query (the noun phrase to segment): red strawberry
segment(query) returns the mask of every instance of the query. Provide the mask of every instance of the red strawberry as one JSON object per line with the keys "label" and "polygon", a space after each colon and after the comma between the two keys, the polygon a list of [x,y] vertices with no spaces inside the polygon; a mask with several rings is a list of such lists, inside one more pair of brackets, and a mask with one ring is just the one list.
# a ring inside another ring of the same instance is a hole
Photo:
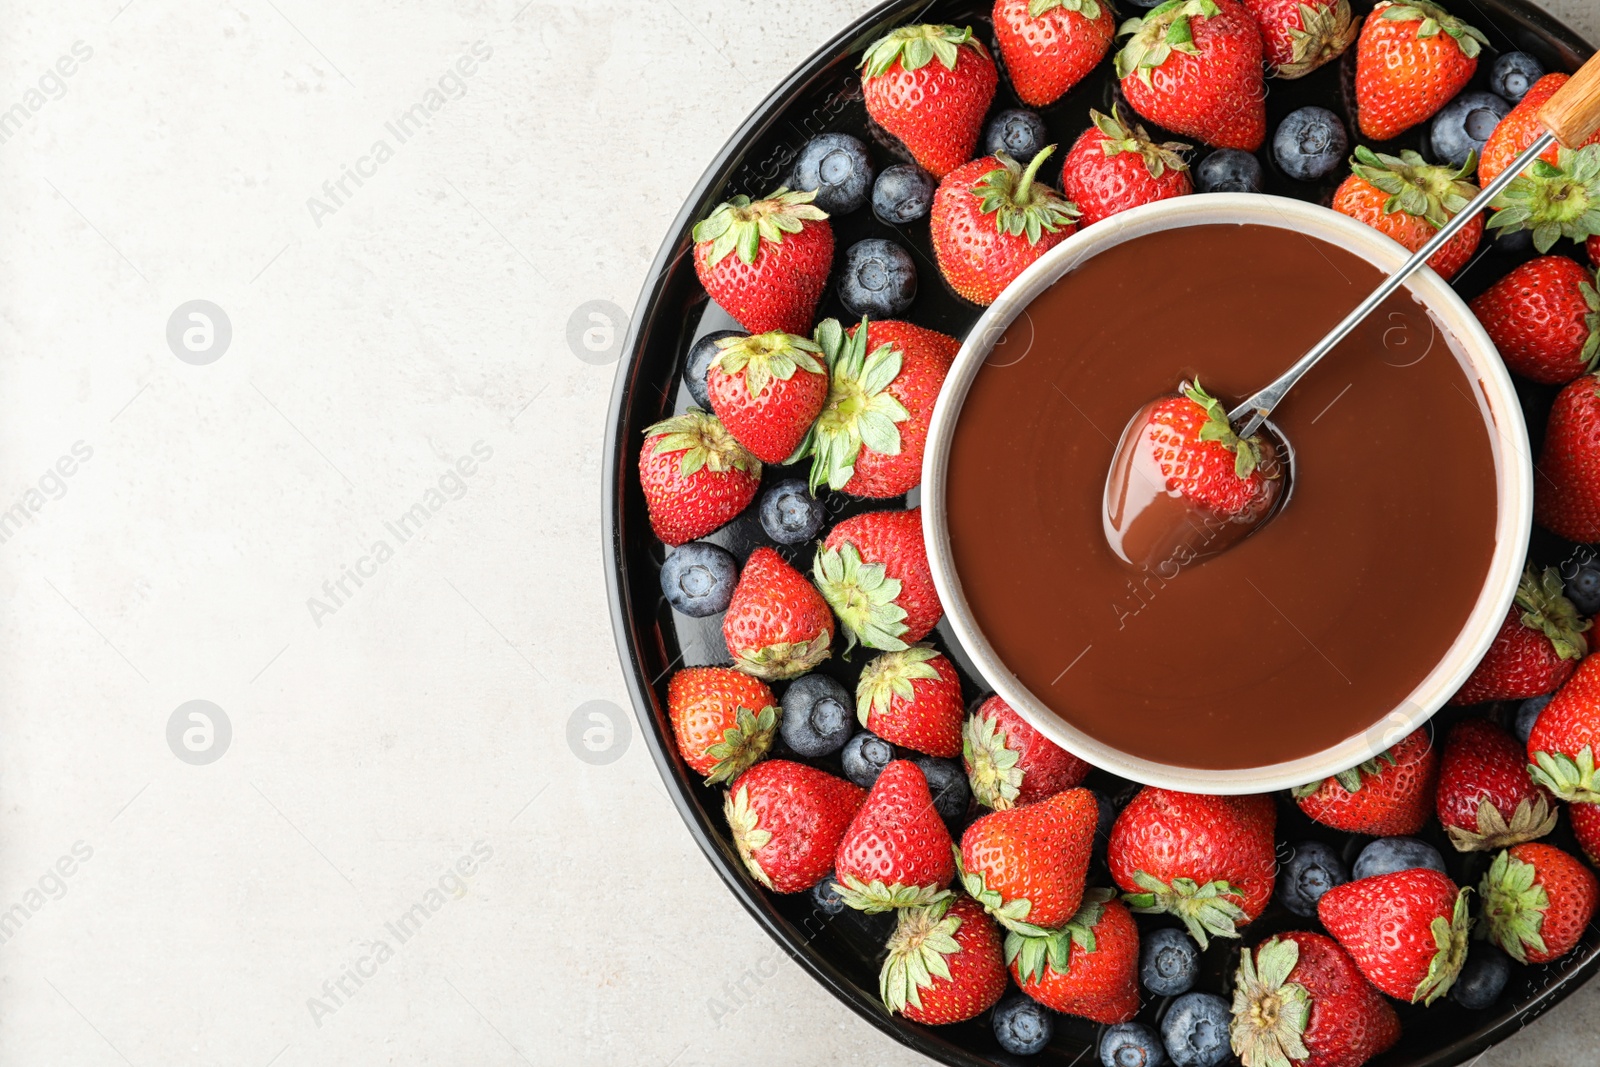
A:
{"label": "red strawberry", "polygon": [[1593,623],[1580,617],[1575,606],[1565,597],[1560,573],[1552,566],[1539,575],[1529,568],[1520,580],[1515,600],[1488,652],[1450,702],[1460,706],[1498,700],[1516,700],[1550,693],[1566,682],[1588,650],[1584,634]]}
{"label": "red strawberry", "polygon": [[998,696],[991,696],[967,721],[963,730],[963,760],[973,794],[980,804],[998,811],[1035,803],[1080,784],[1091,769],[1089,764],[1054,744],[1026,722]]}
{"label": "red strawberry", "polygon": [[1039,803],[985,815],[968,826],[961,839],[958,873],[967,892],[1009,929],[1028,936],[1048,936],[1066,925],[1079,910],[1098,817],[1098,804],[1091,790],[1069,789]]}
{"label": "red strawberry", "polygon": [[749,872],[763,885],[779,893],[801,892],[820,882],[832,868],[837,845],[867,792],[862,788],[820,770],[788,760],[772,759],[757,764],[736,779],[727,791],[724,810],[737,850]]}
{"label": "red strawberry", "polygon": [[1026,268],[1074,232],[1077,208],[1052,189],[1035,178],[1041,166],[1054,150],[1054,145],[1041,149],[1025,167],[1004,153],[975,160],[949,172],[936,190],[930,212],[930,229],[935,258],[944,277],[960,296],[980,305],[988,305]]}
{"label": "red strawberry", "polygon": [[1529,771],[1534,780],[1560,799],[1577,806],[1600,802],[1600,779],[1595,772],[1595,746],[1600,743],[1600,657],[1591,657],[1584,660],[1570,679],[1555,695],[1536,719],[1527,743]]}
{"label": "red strawberry", "polygon": [[1108,52],[1116,30],[1115,14],[1109,5],[1092,0],[996,0],[992,15],[997,42],[1004,64],[1019,98],[1029,107],[1043,107],[1057,100],[1088,74]]}
{"label": "red strawberry", "polygon": [[887,944],[888,955],[880,972],[880,997],[889,1012],[926,1025],[943,1025],[969,1020],[990,1008],[1006,990],[1007,982],[999,933],[993,921],[969,897],[948,898],[926,907],[905,909],[899,913],[897,925]]}
{"label": "red strawberry", "polygon": [[1588,238],[1586,242],[1586,251],[1591,264],[1600,269],[1600,234],[1596,234]]}
{"label": "red strawberry", "polygon": [[[1532,85],[1522,99],[1494,128],[1484,146],[1479,163],[1477,177],[1481,185],[1488,185],[1544,132],[1545,127],[1538,115],[1544,106],[1570,78],[1570,74],[1557,72],[1545,75]],[[1552,146],[1540,156],[1546,162],[1554,164],[1559,161],[1559,146]],[[1600,145],[1600,132],[1595,132],[1584,145]]]}
{"label": "red strawberry", "polygon": [[640,479],[653,532],[665,544],[674,547],[711,533],[736,517],[752,500],[760,483],[761,463],[738,443],[717,417],[692,409],[647,427],[639,462]]}
{"label": "red strawberry", "polygon": [[1332,777],[1295,788],[1293,794],[1302,811],[1316,821],[1346,832],[1388,836],[1413,834],[1424,826],[1434,802],[1439,760],[1425,728],[1418,729],[1376,757]]}
{"label": "red strawberry", "polygon": [[952,840],[936,810],[923,773],[912,761],[894,760],[884,768],[840,841],[835,863],[837,877],[836,890],[847,905],[868,912],[927,905],[944,898],[955,871]]}
{"label": "red strawberry", "polygon": [[1211,936],[1238,937],[1236,929],[1258,918],[1272,894],[1275,874],[1275,806],[1269,796],[1207,796],[1146,787],[1117,815],[1109,839],[1107,857],[1113,879],[1125,891],[1124,898],[1136,913],[1170,913],[1181,919],[1203,949]]}
{"label": "red strawberry", "polygon": [[1179,494],[1220,518],[1248,523],[1270,510],[1282,489],[1282,479],[1272,475],[1268,452],[1260,435],[1241,440],[1235,433],[1223,406],[1197,382],[1183,384],[1180,395],[1164,398],[1147,407],[1141,428],[1124,431],[1142,435],[1135,448],[1144,455],[1133,460],[1136,465],[1147,461],[1165,477],[1167,492]]}
{"label": "red strawberry", "polygon": [[806,578],[770,547],[756,548],[745,564],[723,620],[723,634],[736,668],[762,678],[773,680],[792,678],[809,671],[829,656],[835,623],[829,608]]}
{"label": "red strawberry", "polygon": [[1062,937],[1040,939],[1008,934],[1005,949],[1010,969],[1022,992],[1053,1010],[1104,1024],[1127,1022],[1138,1013],[1140,1002],[1137,979],[1139,938],[1136,921],[1110,889],[1092,889],[1085,892],[1084,902]]}
{"label": "red strawberry", "polygon": [[1600,540],[1600,377],[1585,374],[1562,389],[1551,408],[1542,449],[1536,467],[1534,510],[1536,521],[1545,528],[1571,540],[1587,543]]}
{"label": "red strawberry", "polygon": [[1262,35],[1249,13],[1234,0],[1167,0],[1141,17],[1124,22],[1118,35],[1132,35],[1116,57],[1115,68],[1128,101],[1138,114],[1162,127],[1217,147],[1256,151],[1265,140],[1266,128]]}
{"label": "red strawberry", "polygon": [[942,616],[942,607],[932,580],[922,532],[920,507],[907,510],[862,513],[840,522],[830,531],[814,559],[813,573],[818,589],[837,614],[847,634],[847,649],[858,642],[870,648],[899,652],[927,636]]}
{"label": "red strawberry", "polygon": [[770,747],[779,712],[777,701],[767,685],[745,673],[721,667],[692,667],[679,670],[668,684],[668,711],[679,750],[690,768],[706,776],[708,784],[733,780],[767,754]]}
{"label": "red strawberry", "polygon": [[1274,936],[1256,948],[1243,952],[1236,975],[1231,1032],[1232,1046],[1245,1067],[1289,1066],[1302,1067],[1358,1067],[1396,1044],[1402,1031],[1397,1013],[1364,976],[1349,955],[1334,940],[1317,933],[1294,931]]}
{"label": "red strawberry", "polygon": [[1437,814],[1454,847],[1461,851],[1488,851],[1542,837],[1556,827],[1557,812],[1553,799],[1546,790],[1534,783],[1528,774],[1524,750],[1506,731],[1487,720],[1474,718],[1459,722],[1450,729],[1442,758],[1436,804]]}
{"label": "red strawberry", "polygon": [[1458,888],[1448,876],[1430,868],[1414,868],[1345,883],[1328,890],[1318,902],[1318,918],[1379,990],[1404,1001],[1430,1004],[1447,993],[1457,978],[1466,955],[1469,919],[1467,901],[1470,890]]}
{"label": "red strawberry", "polygon": [[[1421,248],[1435,233],[1480,191],[1463,177],[1471,171],[1427,164],[1418,153],[1405,149],[1398,157],[1375,153],[1364,146],[1356,146],[1352,161],[1352,174],[1336,189],[1331,207],[1387,235],[1414,253]],[[1480,217],[1472,220],[1429,259],[1429,265],[1446,281],[1469,262],[1481,239],[1484,227]]]}
{"label": "red strawberry", "polygon": [[1176,142],[1156,144],[1142,126],[1126,122],[1115,105],[1111,116],[1090,109],[1091,126],[1078,138],[1063,162],[1062,191],[1079,208],[1079,226],[1086,226],[1119,212],[1147,203],[1191,193],[1193,188],[1187,165],[1180,154],[1191,146]]}
{"label": "red strawberry", "polygon": [[960,754],[962,746],[961,730],[964,714],[959,677],[948,659],[931,647],[920,645],[894,652],[884,652],[863,667],[856,689],[858,717],[865,728],[892,743],[935,757],[948,758]]}
{"label": "red strawberry", "polygon": [[730,337],[718,342],[719,349],[708,369],[707,388],[713,410],[736,439],[762,462],[782,464],[794,452],[820,411],[829,391],[828,373],[819,359],[820,347],[810,339],[780,332],[772,332],[745,337]]}
{"label": "red strawberry", "polygon": [[1569,817],[1574,835],[1585,856],[1594,864],[1600,864],[1600,804],[1584,803],[1573,803],[1568,808]]}
{"label": "red strawberry", "polygon": [[1273,76],[1285,79],[1299,78],[1342,54],[1355,39],[1358,31],[1348,0],[1240,0],[1261,29],[1266,60]]}
{"label": "red strawberry", "polygon": [[939,392],[961,342],[952,337],[900,321],[866,322],[845,332],[836,320],[828,319],[815,332],[830,366],[831,382],[828,398],[803,449],[813,458],[810,479],[812,490],[823,484],[859,497],[890,498],[904,495],[920,482],[922,460],[929,424]]}
{"label": "red strawberry", "polygon": [[938,179],[971,158],[998,81],[995,64],[969,28],[959,29],[953,26],[921,24],[897,28],[870,46],[861,63],[863,93],[868,114],[884,130],[900,140],[919,165]]}
{"label": "red strawberry", "polygon": [[1488,333],[1509,369],[1533,381],[1548,384],[1563,384],[1593,370],[1600,355],[1600,283],[1595,272],[1564,256],[1543,256],[1516,267],[1470,303],[1471,308]]}
{"label": "red strawberry", "polygon": [[1600,880],[1578,860],[1556,847],[1539,843],[1522,843],[1498,854],[1485,875],[1479,888],[1488,937],[1520,963],[1542,964],[1562,957],[1576,946],[1594,915],[1600,895]]}
{"label": "red strawberry", "polygon": [[1385,141],[1432,117],[1467,85],[1477,68],[1477,57],[1487,38],[1479,31],[1427,0],[1405,0],[1397,4],[1382,0],[1365,20],[1357,43],[1355,85],[1358,125],[1364,137]]}
{"label": "red strawberry", "polygon": [[833,234],[826,213],[812,203],[814,192],[795,192],[782,187],[768,197],[754,202],[742,195],[722,204],[694,227],[694,265],[701,284],[712,298],[752,335],[775,331],[801,335],[810,329],[815,310],[827,282],[833,255]]}

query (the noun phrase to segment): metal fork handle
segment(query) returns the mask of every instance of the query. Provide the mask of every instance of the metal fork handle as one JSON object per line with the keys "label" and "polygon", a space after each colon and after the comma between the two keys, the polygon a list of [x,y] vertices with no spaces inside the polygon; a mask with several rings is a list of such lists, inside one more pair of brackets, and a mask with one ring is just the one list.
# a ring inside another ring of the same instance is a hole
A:
{"label": "metal fork handle", "polygon": [[1372,293],[1314,346],[1274,381],[1241,403],[1229,413],[1229,420],[1239,427],[1237,431],[1242,438],[1255,433],[1288,391],[1318,362],[1396,291],[1442,247],[1447,243],[1547,149],[1557,141],[1555,135],[1546,130],[1471,201],[1440,228],[1427,243],[1398,268]]}

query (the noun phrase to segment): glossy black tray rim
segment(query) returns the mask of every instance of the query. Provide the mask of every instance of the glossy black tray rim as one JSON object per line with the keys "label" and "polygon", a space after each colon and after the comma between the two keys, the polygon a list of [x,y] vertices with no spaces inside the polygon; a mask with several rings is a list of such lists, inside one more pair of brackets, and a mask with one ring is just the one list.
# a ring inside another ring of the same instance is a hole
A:
{"label": "glossy black tray rim", "polygon": [[[862,990],[811,944],[815,931],[806,931],[779,912],[724,839],[719,828],[721,809],[706,806],[686,784],[670,732],[663,732],[664,709],[658,708],[653,681],[644,670],[646,639],[632,595],[623,524],[627,479],[638,457],[633,414],[636,383],[642,368],[639,355],[654,332],[680,330],[679,313],[662,299],[675,265],[694,245],[689,231],[723,197],[726,187],[746,162],[747,150],[779,122],[797,97],[835,76],[869,42],[896,25],[918,19],[928,0],[887,0],[830,39],[783,80],[743,122],[713,159],[676,216],[651,266],[630,321],[608,408],[602,510],[604,564],[611,621],[629,696],[645,742],[673,802],[694,839],[733,896],[786,953],[836,997],[884,1033],[933,1060],[956,1067],[992,1067],[993,1061],[955,1045],[936,1030],[887,1015],[871,990]],[[1600,950],[1596,950],[1532,997],[1502,1011],[1492,1024],[1410,1062],[1409,1067],[1458,1067],[1527,1026],[1600,972]],[[1515,24],[1531,34],[1560,41],[1586,56],[1593,48],[1565,24],[1526,0],[1463,0],[1480,20]]]}

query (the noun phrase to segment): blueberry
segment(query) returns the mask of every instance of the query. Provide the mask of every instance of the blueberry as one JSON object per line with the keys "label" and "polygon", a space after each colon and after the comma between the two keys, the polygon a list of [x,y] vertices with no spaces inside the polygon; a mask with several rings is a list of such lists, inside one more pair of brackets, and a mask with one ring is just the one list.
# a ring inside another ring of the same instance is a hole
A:
{"label": "blueberry", "polygon": [[863,788],[870,788],[886,766],[894,757],[892,745],[869,731],[861,731],[849,739],[841,753],[841,765],[846,778]]}
{"label": "blueberry", "polygon": [[848,907],[834,889],[835,873],[831,871],[822,880],[810,889],[810,898],[816,909],[830,916],[841,914]]}
{"label": "blueberry", "polygon": [[1209,154],[1195,167],[1194,178],[1199,192],[1261,192],[1264,187],[1264,179],[1261,164],[1253,154],[1236,149],[1220,149]]}
{"label": "blueberry", "polygon": [[1310,106],[1300,108],[1288,114],[1279,125],[1273,139],[1273,155],[1278,165],[1290,178],[1307,182],[1320,180],[1341,165],[1349,148],[1348,134],[1338,116],[1326,108]]}
{"label": "blueberry", "polygon": [[1043,1050],[1050,1042],[1054,1029],[1053,1013],[1038,1002],[1021,993],[1012,993],[1000,1001],[994,1009],[992,1027],[996,1039],[1004,1050],[1014,1055],[1033,1055]]}
{"label": "blueberry", "polygon": [[982,139],[982,155],[991,155],[1002,151],[1019,161],[1031,161],[1037,153],[1049,143],[1049,134],[1042,119],[1035,112],[1019,109],[1008,109],[998,112],[985,127]]}
{"label": "blueberry", "polygon": [[1168,1056],[1177,1067],[1217,1067],[1231,1054],[1230,1035],[1231,1012],[1228,1002],[1216,994],[1189,992],[1173,1001],[1162,1023],[1162,1033]]}
{"label": "blueberry", "polygon": [[1277,896],[1292,913],[1303,917],[1315,917],[1318,902],[1325,891],[1350,881],[1349,869],[1333,848],[1315,840],[1301,842],[1292,846],[1293,856],[1279,868]]}
{"label": "blueberry", "polygon": [[1498,124],[1510,110],[1511,105],[1495,94],[1479,91],[1463,92],[1437,113],[1430,126],[1430,141],[1434,155],[1442,161],[1456,167],[1464,166],[1470,154],[1481,153],[1485,142]]}
{"label": "blueberry", "polygon": [[1110,833],[1117,814],[1117,809],[1115,803],[1109,796],[1096,790],[1094,794],[1098,809],[1095,839],[1097,847],[1103,849],[1108,846]]}
{"label": "blueberry", "polygon": [[660,573],[662,591],[672,608],[689,617],[700,618],[720,613],[727,609],[739,576],[739,566],[734,556],[725,549],[710,543],[697,541],[684,544],[673,550],[664,563]]}
{"label": "blueberry", "polygon": [[799,479],[788,479],[774,485],[765,492],[760,502],[759,513],[761,524],[768,537],[778,544],[791,545],[803,543],[815,537],[825,518],[825,510],[822,504],[809,490],[806,481]]}
{"label": "blueberry", "polygon": [[1373,841],[1362,850],[1354,863],[1352,875],[1355,880],[1416,868],[1429,868],[1447,874],[1442,855],[1431,845],[1413,837],[1384,837]]}
{"label": "blueberry", "polygon": [[866,204],[873,179],[873,170],[866,145],[855,137],[840,133],[825,133],[814,138],[801,149],[793,169],[792,182],[795,189],[816,191],[815,204],[830,215],[839,215],[855,211]]}
{"label": "blueberry", "polygon": [[779,728],[783,740],[797,755],[809,758],[817,758],[839,750],[849,739],[855,727],[854,701],[846,687],[831,677],[820,674],[809,674],[795,680],[785,691],[781,699],[782,713]]}
{"label": "blueberry", "polygon": [[1592,557],[1580,563],[1574,561],[1561,570],[1564,581],[1564,593],[1582,615],[1589,616],[1600,613],[1600,560]]}
{"label": "blueberry", "polygon": [[1546,73],[1539,61],[1526,52],[1509,52],[1498,57],[1492,67],[1489,78],[1490,89],[1499,96],[1513,103],[1519,102],[1531,87],[1536,82]]}
{"label": "blueberry", "polygon": [[966,814],[971,797],[970,786],[964,769],[959,761],[932,757],[917,757],[914,761],[923,771],[938,814],[944,819],[956,819]]}
{"label": "blueberry", "polygon": [[1098,1048],[1100,1060],[1104,1067],[1163,1067],[1168,1061],[1160,1039],[1151,1028],[1143,1024],[1134,1022],[1117,1024],[1107,1027],[1102,1033]]}
{"label": "blueberry", "polygon": [[1470,1010],[1487,1010],[1500,996],[1508,980],[1510,970],[1508,957],[1495,947],[1485,942],[1477,942],[1470,947],[1467,959],[1449,994],[1458,1004]]}
{"label": "blueberry", "polygon": [[911,255],[899,245],[885,239],[869,238],[856,243],[846,251],[839,281],[839,295],[846,308],[855,315],[881,319],[897,316],[910,307],[917,293],[917,270]]}
{"label": "blueberry", "polygon": [[1524,700],[1519,703],[1512,731],[1521,743],[1526,744],[1537,719],[1552,698],[1553,693]]}
{"label": "blueberry", "polygon": [[743,330],[720,330],[711,332],[693,342],[684,365],[683,379],[696,405],[705,410],[710,411],[707,377],[710,365],[719,350],[717,342],[726,338],[748,336]]}
{"label": "blueberry", "polygon": [[913,164],[895,164],[882,171],[874,184],[872,195],[873,212],[880,221],[893,225],[904,225],[928,216],[937,183],[927,172]]}
{"label": "blueberry", "polygon": [[1532,231],[1528,229],[1516,229],[1502,228],[1494,231],[1494,249],[1499,253],[1514,255],[1525,253],[1533,249]]}
{"label": "blueberry", "polygon": [[1165,927],[1155,930],[1142,941],[1140,956],[1140,980],[1151,993],[1161,996],[1170,996],[1184,993],[1193,988],[1198,976],[1200,952],[1197,945],[1182,929]]}

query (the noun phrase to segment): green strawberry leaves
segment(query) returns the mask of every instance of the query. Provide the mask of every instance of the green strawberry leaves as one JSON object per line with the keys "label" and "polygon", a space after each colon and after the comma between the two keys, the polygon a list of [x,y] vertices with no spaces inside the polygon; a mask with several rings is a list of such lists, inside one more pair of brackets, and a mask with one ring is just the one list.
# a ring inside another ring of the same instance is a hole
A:
{"label": "green strawberry leaves", "polygon": [[1382,209],[1385,214],[1400,212],[1425,219],[1436,228],[1442,228],[1448,220],[1464,208],[1479,192],[1478,186],[1465,179],[1476,171],[1476,154],[1470,154],[1460,170],[1429,164],[1416,151],[1404,150],[1397,156],[1376,153],[1365,146],[1356,146],[1351,163],[1352,173],[1389,196]]}
{"label": "green strawberry leaves", "polygon": [[1479,55],[1482,46],[1490,43],[1482,31],[1449,14],[1442,8],[1425,0],[1407,0],[1405,2],[1390,5],[1381,11],[1381,18],[1392,21],[1418,21],[1416,36],[1425,39],[1437,36],[1442,32],[1454,40],[1465,57],[1474,58]]}
{"label": "green strawberry leaves", "polygon": [[1555,165],[1542,159],[1536,161],[1491,202],[1491,207],[1498,209],[1488,224],[1490,230],[1531,230],[1535,247],[1541,254],[1546,253],[1561,236],[1580,242],[1600,232],[1600,144],[1575,150],[1560,148]]}
{"label": "green strawberry leaves", "polygon": [[[1331,777],[1348,793],[1358,792],[1362,787],[1365,777],[1379,775],[1389,766],[1397,765],[1398,761],[1391,750],[1386,750],[1380,754],[1353,767],[1339,772]],[[1322,779],[1293,788],[1292,795],[1297,799],[1302,799],[1316,793],[1328,779]]]}
{"label": "green strawberry leaves", "polygon": [[1231,1043],[1241,1062],[1251,1067],[1288,1067],[1308,1060],[1312,1055],[1304,1040],[1313,1000],[1304,985],[1287,981],[1298,962],[1299,946],[1292,940],[1273,937],[1254,950],[1243,951],[1237,971],[1232,1006]]}
{"label": "green strawberry leaves", "polygon": [[768,889],[773,889],[773,883],[754,857],[754,853],[765,847],[771,841],[772,833],[760,827],[757,813],[750,804],[747,787],[741,785],[737,791],[730,791],[725,795],[724,811],[737,851],[747,869],[756,880]]}
{"label": "green strawberry leaves", "polygon": [[996,719],[990,715],[976,714],[968,717],[963,726],[963,760],[969,771],[969,779],[973,795],[981,805],[997,811],[1014,808],[1025,774],[1020,766],[1021,752],[1008,746],[1007,733],[1001,729]]}
{"label": "green strawberry leaves", "polygon": [[761,243],[781,244],[785,234],[800,233],[806,222],[826,220],[829,215],[812,203],[815,191],[792,191],[785,187],[781,187],[766,198],[752,202],[748,196],[739,195],[717,206],[708,217],[693,226],[692,237],[697,244],[710,241],[711,245],[706,257],[708,265],[714,266],[736,249],[743,263],[753,264],[759,255]]}
{"label": "green strawberry leaves", "polygon": [[708,786],[733,780],[761,759],[770,748],[777,723],[778,713],[776,707],[769,705],[756,713],[744,706],[737,707],[734,725],[723,732],[723,740],[709,747],[705,754],[717,761],[704,781]]}
{"label": "green strawberry leaves", "polygon": [[1323,7],[1311,7],[1304,3],[1298,5],[1300,27],[1286,26],[1291,42],[1291,61],[1277,68],[1274,73],[1278,78],[1293,79],[1301,77],[1344,52],[1359,34],[1359,23],[1354,18],[1348,0],[1338,0],[1333,4]]}
{"label": "green strawberry leaves", "polygon": [[1055,151],[1055,145],[1049,145],[1039,151],[1025,169],[1004,151],[995,155],[1001,166],[985,173],[969,191],[978,199],[980,213],[994,215],[996,232],[1012,236],[1025,235],[1030,245],[1037,245],[1045,232],[1053,234],[1073,224],[1080,215],[1078,207],[1047,186],[1034,182],[1042,163]]}
{"label": "green strawberry leaves", "polygon": [[987,51],[974,37],[970,28],[958,28],[950,25],[916,24],[897,28],[875,42],[868,48],[860,64],[866,77],[876,77],[885,73],[898,61],[903,71],[916,71],[936,58],[944,68],[953,72],[958,65],[961,48],[969,48],[986,57]]}
{"label": "green strawberry leaves", "polygon": [[824,628],[808,641],[780,642],[758,648],[736,650],[734,654],[735,666],[746,673],[768,681],[794,678],[814,668],[830,655],[832,635]]}
{"label": "green strawberry leaves", "polygon": [[894,697],[908,702],[915,698],[914,683],[917,679],[938,680],[940,675],[930,662],[941,654],[928,645],[916,645],[897,652],[887,652],[874,658],[863,670],[857,684],[856,695],[858,720],[867,729],[871,714],[888,714]]}
{"label": "green strawberry leaves", "polygon": [[1475,830],[1447,825],[1446,831],[1451,844],[1459,851],[1487,851],[1537,839],[1548,834],[1555,828],[1558,818],[1558,809],[1551,805],[1542,793],[1520,799],[1509,822],[1487,796],[1479,798]]}
{"label": "green strawberry leaves", "polygon": [[934,904],[950,896],[950,890],[931,885],[904,885],[900,883],[887,884],[877,879],[867,882],[852,874],[845,874],[841,880],[834,883],[834,890],[848,906],[867,913],[878,913],[901,908],[921,907]]}
{"label": "green strawberry leaves", "polygon": [[1502,851],[1496,856],[1481,882],[1479,890],[1485,927],[1480,933],[1496,943],[1519,963],[1526,964],[1528,949],[1542,953],[1548,950],[1540,932],[1550,903],[1547,891],[1538,881],[1535,867]]}
{"label": "green strawberry leaves", "polygon": [[1130,36],[1129,40],[1117,54],[1114,65],[1117,76],[1123,79],[1134,73],[1147,84],[1151,83],[1150,71],[1164,64],[1174,51],[1198,56],[1200,50],[1193,42],[1191,19],[1215,17],[1221,11],[1212,0],[1167,0],[1143,16],[1125,21],[1118,31],[1118,36]]}
{"label": "green strawberry leaves", "polygon": [[789,381],[798,370],[821,375],[827,372],[818,357],[822,350],[814,340],[778,331],[758,335],[725,338],[716,342],[719,350],[710,365],[731,376],[742,374],[748,395],[753,399],[759,396],[773,380]]}
{"label": "green strawberry leaves", "polygon": [[1142,125],[1127,122],[1120,113],[1120,104],[1114,104],[1111,116],[1092,109],[1090,113],[1091,121],[1105,138],[1100,146],[1105,156],[1110,157],[1127,152],[1139,155],[1152,178],[1160,178],[1168,171],[1183,171],[1189,169],[1181,153],[1190,150],[1193,146],[1179,142],[1155,143]]}
{"label": "green strawberry leaves", "polygon": [[1528,765],[1528,771],[1533,780],[1547,789],[1559,799],[1572,803],[1600,803],[1600,781],[1596,780],[1593,746],[1584,745],[1575,757],[1561,752],[1536,751],[1533,755],[1533,762]]}
{"label": "green strawberry leaves", "polygon": [[1436,917],[1431,924],[1430,930],[1437,951],[1430,961],[1428,972],[1413,992],[1412,1001],[1430,1005],[1447,993],[1456,981],[1466,957],[1468,936],[1472,921],[1468,907],[1469,888],[1462,888],[1456,897],[1451,918]]}
{"label": "green strawberry leaves", "polygon": [[790,461],[796,461],[810,455],[813,461],[808,481],[813,492],[824,483],[833,490],[844,490],[855,473],[855,464],[863,447],[884,455],[899,455],[902,442],[897,424],[910,419],[910,412],[886,389],[901,374],[903,354],[888,343],[867,352],[867,319],[851,335],[836,319],[830,318],[817,325],[813,336],[830,371],[829,393],[821,412]]}
{"label": "green strawberry leaves", "polygon": [[661,435],[653,450],[656,455],[681,451],[680,472],[686,478],[705,468],[716,474],[736,470],[759,478],[762,464],[740,444],[718,418],[692,406],[682,414],[657,422],[644,430],[646,438]]}
{"label": "green strawberry leaves", "polygon": [[1242,897],[1241,891],[1222,879],[1200,885],[1190,878],[1175,878],[1169,884],[1141,870],[1134,873],[1133,880],[1142,892],[1123,894],[1124,901],[1134,912],[1150,914],[1170,913],[1182,920],[1190,934],[1203,949],[1208,948],[1210,936],[1239,937],[1235,924],[1248,920],[1247,913],[1229,897]]}
{"label": "green strawberry leaves", "polygon": [[1004,957],[1008,966],[1015,965],[1021,982],[1035,981],[1043,978],[1047,968],[1059,974],[1069,973],[1072,948],[1091,953],[1098,949],[1094,929],[1101,919],[1105,904],[1116,895],[1111,889],[1091,888],[1084,891],[1083,902],[1071,920],[1059,930],[1028,934],[1014,929],[1008,932],[1004,944]]}
{"label": "green strawberry leaves", "polygon": [[908,613],[896,602],[903,588],[900,580],[887,576],[884,564],[864,562],[857,547],[846,540],[837,548],[819,547],[812,564],[815,584],[844,627],[847,639],[846,654],[859,642],[867,647],[892,652],[905,651],[909,646],[900,638],[907,630],[904,620]]}
{"label": "green strawberry leaves", "polygon": [[932,986],[935,979],[952,980],[946,957],[962,950],[954,938],[962,923],[961,917],[949,913],[950,897],[927,906],[904,909],[900,912],[896,927],[886,945],[888,955],[880,971],[879,982],[880,997],[890,1014],[898,1014],[908,1006],[921,1008],[921,991]]}
{"label": "green strawberry leaves", "polygon": [[1588,653],[1588,645],[1583,633],[1591,628],[1592,621],[1581,617],[1575,606],[1564,594],[1563,583],[1557,568],[1548,566],[1541,574],[1529,567],[1521,578],[1515,597],[1515,605],[1523,611],[1520,620],[1522,625],[1545,634],[1560,658],[1578,660]]}
{"label": "green strawberry leaves", "polygon": [[1102,9],[1096,0],[1030,0],[1028,13],[1031,18],[1038,18],[1051,11],[1058,10],[1077,13],[1090,20],[1099,19]]}
{"label": "green strawberry leaves", "polygon": [[1256,471],[1261,458],[1259,437],[1254,435],[1247,439],[1241,439],[1234,429],[1222,404],[1204,390],[1196,379],[1182,387],[1183,395],[1206,411],[1208,421],[1200,428],[1199,437],[1201,441],[1216,442],[1235,454],[1235,475],[1241,479],[1247,479]]}

